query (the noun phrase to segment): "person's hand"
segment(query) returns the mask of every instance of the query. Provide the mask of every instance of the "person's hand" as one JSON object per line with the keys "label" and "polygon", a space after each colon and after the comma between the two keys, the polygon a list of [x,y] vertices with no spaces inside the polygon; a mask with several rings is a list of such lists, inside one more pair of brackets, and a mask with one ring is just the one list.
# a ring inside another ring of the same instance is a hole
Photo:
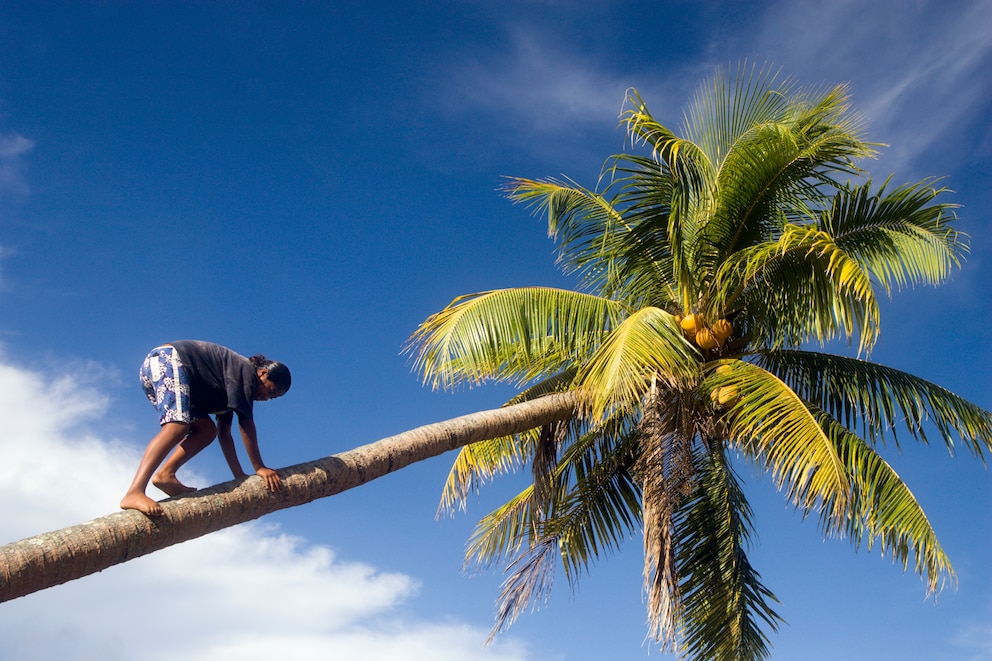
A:
{"label": "person's hand", "polygon": [[261,467],[256,470],[257,475],[263,478],[269,491],[273,492],[282,490],[283,486],[282,481],[277,472],[266,467]]}

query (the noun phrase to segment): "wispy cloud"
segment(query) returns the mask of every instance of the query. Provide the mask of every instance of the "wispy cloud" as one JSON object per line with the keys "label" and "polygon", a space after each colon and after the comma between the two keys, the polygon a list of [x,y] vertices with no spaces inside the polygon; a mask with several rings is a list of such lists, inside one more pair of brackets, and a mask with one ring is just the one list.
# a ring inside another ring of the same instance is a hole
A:
{"label": "wispy cloud", "polygon": [[534,131],[556,133],[574,130],[576,126],[615,121],[626,85],[595,66],[579,54],[560,50],[529,28],[508,26],[511,48],[504,52],[492,52],[458,63],[451,72],[448,99],[449,108],[473,113],[480,111]]}
{"label": "wispy cloud", "polygon": [[[164,550],[95,575],[0,605],[0,659],[55,658],[108,661],[134,659],[243,660],[281,658],[358,658],[372,660],[492,659],[498,661],[524,661],[528,656],[522,643],[509,638],[483,650],[487,628],[458,621],[426,621],[411,614],[406,605],[416,600],[420,586],[416,577],[381,572],[365,564],[339,560],[331,549],[280,533],[277,528],[257,521]],[[114,428],[107,418],[108,397],[91,381],[80,380],[79,374],[100,374],[99,365],[52,375],[17,366],[0,355],[0,416],[6,428],[0,439],[0,544],[105,514],[131,476],[138,459],[139,446],[90,434],[86,425],[99,422],[102,430]]]}
{"label": "wispy cloud", "polygon": [[33,149],[35,142],[17,133],[0,134],[0,198],[6,194],[15,194],[22,195],[28,193],[28,187],[22,175],[23,155]]}
{"label": "wispy cloud", "polygon": [[951,642],[957,652],[962,656],[956,657],[962,661],[980,661],[992,659],[992,626],[986,622],[963,623]]}
{"label": "wispy cloud", "polygon": [[992,23],[992,4],[982,0],[953,2],[871,3],[851,0],[827,3],[799,3],[784,1],[768,6],[755,33],[740,33],[728,46],[748,55],[771,60],[808,85],[851,82],[854,104],[868,119],[869,138],[892,145],[884,153],[883,166],[900,172],[917,161],[930,175],[941,145],[952,141],[959,142],[963,136],[957,130],[975,120],[992,102],[992,88],[987,81],[987,72],[992,66],[992,35],[986,27]]}
{"label": "wispy cloud", "polygon": [[676,121],[686,98],[704,73],[690,66],[661,72],[644,61],[644,68],[620,70],[592,52],[581,52],[563,35],[554,35],[536,30],[532,25],[509,21],[501,26],[505,32],[507,46],[499,49],[473,44],[470,55],[452,64],[443,64],[442,89],[432,92],[432,99],[441,98],[441,109],[462,121],[478,122],[497,149],[509,144],[557,167],[572,163],[567,172],[574,177],[578,169],[597,169],[607,155],[621,149],[623,137],[617,127],[627,90],[651,91],[652,108],[667,108]]}
{"label": "wispy cloud", "polygon": [[[613,44],[623,49],[624,58],[597,57],[555,31],[540,32],[507,19],[508,45],[497,49],[471,45],[473,55],[450,66],[445,94],[449,111],[482,116],[523,130],[523,135],[567,135],[570,141],[582,142],[584,132],[614,126],[626,88],[633,86],[643,91],[650,107],[665,122],[675,122],[697,84],[718,66],[734,65],[746,59],[776,65],[808,87],[851,82],[855,105],[869,121],[869,138],[893,145],[885,154],[884,165],[897,171],[937,150],[960,125],[975,120],[992,101],[986,73],[992,68],[992,3],[982,0],[953,2],[871,3],[849,0],[827,3],[801,3],[785,0],[763,6],[763,13],[747,25],[714,24],[710,42],[695,44],[696,54],[676,68],[652,61],[649,48],[637,68],[621,68],[615,61],[633,59],[642,44]],[[609,52],[609,43],[598,43],[601,52]]]}

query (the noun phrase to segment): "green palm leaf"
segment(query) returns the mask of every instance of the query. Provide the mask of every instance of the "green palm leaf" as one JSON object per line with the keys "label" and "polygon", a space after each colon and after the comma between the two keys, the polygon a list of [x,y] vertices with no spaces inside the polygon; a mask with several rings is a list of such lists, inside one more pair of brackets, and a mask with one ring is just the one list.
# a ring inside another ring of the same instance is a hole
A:
{"label": "green palm leaf", "polygon": [[693,378],[697,370],[698,360],[695,350],[684,338],[674,316],[662,310],[650,307],[639,310],[627,318],[608,336],[578,374],[576,385],[590,404],[592,419],[601,419],[607,411],[617,408],[629,410],[637,407],[654,379],[673,385]]}
{"label": "green palm leaf", "polygon": [[685,297],[697,290],[693,275],[695,257],[689,249],[691,238],[698,235],[701,219],[697,214],[685,214],[673,209],[677,184],[672,177],[659,172],[658,164],[650,158],[625,155],[616,159],[612,170],[616,192],[612,202],[623,213],[630,232],[616,234],[609,243],[619,267],[614,279],[603,282],[604,291],[611,297],[621,297],[631,305],[665,307],[674,302],[679,309],[687,305]]}
{"label": "green palm leaf", "polygon": [[935,592],[943,578],[954,579],[954,573],[929,521],[915,497],[894,470],[860,438],[826,415],[820,415],[821,424],[831,438],[848,470],[852,485],[852,507],[848,516],[840,519],[824,514],[823,523],[826,531],[848,535],[857,548],[865,540],[869,551],[878,541],[883,555],[888,553],[906,569],[912,556],[916,572],[927,579],[928,591]]}
{"label": "green palm leaf", "polygon": [[752,530],[751,511],[733,471],[718,452],[703,458],[699,470],[702,476],[692,497],[680,510],[677,542],[681,572],[681,588],[684,613],[682,632],[687,650],[686,659],[760,659],[769,657],[769,640],[760,627],[763,623],[774,631],[782,620],[769,603],[778,601],[762,582],[747,558],[746,548]]}
{"label": "green palm leaf", "polygon": [[[523,434],[495,438],[464,446],[459,450],[445,483],[438,510],[438,516],[453,514],[456,509],[464,511],[468,495],[499,475],[515,471],[532,458],[538,441],[538,429]],[[540,397],[553,392],[562,392],[568,389],[575,377],[575,370],[570,368],[523,391],[506,403],[507,406]],[[579,420],[571,424],[580,424]]]}
{"label": "green palm leaf", "polygon": [[559,371],[570,362],[588,355],[602,340],[606,332],[617,324],[626,311],[620,304],[597,296],[553,288],[520,288],[493,291],[459,297],[441,311],[428,318],[413,335],[406,350],[415,353],[414,366],[433,387],[451,387],[459,383],[479,383],[489,380],[503,380],[518,384]]}
{"label": "green palm leaf", "polygon": [[[682,305],[689,309],[695,288],[691,286],[696,258],[697,238],[705,222],[703,212],[715,186],[716,171],[704,152],[690,140],[681,138],[655,120],[636,90],[631,90],[626,101],[631,107],[621,115],[632,144],[644,143],[651,146],[655,163],[647,172],[661,172],[653,178],[659,183],[664,182],[666,197],[667,238],[676,278],[682,290]],[[627,187],[639,188],[635,182],[627,182]],[[624,154],[617,161],[630,161]],[[646,188],[656,188],[654,183]]]}
{"label": "green palm leaf", "polygon": [[757,363],[782,379],[798,392],[804,400],[811,402],[852,430],[859,431],[872,442],[881,442],[889,433],[897,441],[897,429],[903,425],[913,437],[928,443],[927,426],[932,424],[950,451],[954,451],[954,438],[959,436],[974,455],[984,460],[984,452],[992,452],[992,414],[943,388],[923,379],[899,370],[858,359],[835,355],[795,350],[758,352],[755,357]]}
{"label": "green palm leaf", "polygon": [[961,257],[968,249],[963,236],[951,227],[955,205],[934,201],[945,189],[934,189],[932,180],[901,186],[886,194],[886,183],[876,192],[872,192],[870,180],[862,185],[840,190],[820,222],[821,227],[832,235],[840,248],[854,256],[888,293],[918,283],[936,285],[946,280],[953,268],[959,266]]}
{"label": "green palm leaf", "polygon": [[833,444],[821,428],[815,415],[786,383],[760,367],[735,360],[729,374],[709,376],[703,383],[704,390],[719,386],[731,386],[738,389],[739,401],[727,414],[730,442],[770,471],[779,488],[784,488],[792,501],[806,512],[822,507],[838,517],[846,516],[849,509],[849,480],[844,466]]}
{"label": "green palm leaf", "polygon": [[562,264],[579,272],[590,286],[615,277],[619,265],[613,246],[617,236],[630,230],[625,219],[604,196],[578,186],[571,182],[559,182],[552,179],[540,181],[512,177],[504,189],[511,200],[526,203],[537,213],[544,212],[548,219],[549,234],[559,243]]}
{"label": "green palm leaf", "polygon": [[741,299],[717,300],[713,304],[721,307],[742,306],[767,321],[759,331],[758,340],[773,346],[798,344],[809,339],[825,342],[842,334],[850,339],[858,330],[862,349],[870,348],[877,338],[880,321],[878,306],[869,273],[828,234],[815,228],[791,225],[785,226],[777,240],[763,243],[739,252],[722,265],[718,278],[724,283],[722,291],[735,290]]}
{"label": "green palm leaf", "polygon": [[466,554],[467,561],[478,566],[486,566],[510,558],[507,568],[508,576],[501,589],[493,634],[510,625],[521,612],[549,596],[555,565],[561,559],[570,583],[577,581],[581,573],[603,553],[613,553],[636,529],[639,510],[638,490],[631,477],[630,466],[634,458],[632,433],[620,431],[627,426],[627,421],[617,417],[604,427],[592,430],[578,438],[563,455],[553,474],[558,498],[554,499],[554,510],[543,515],[533,508],[534,487],[530,486],[479,522]]}
{"label": "green palm leaf", "polygon": [[654,158],[671,172],[684,188],[680,196],[688,203],[695,195],[696,190],[711,185],[714,168],[704,151],[691,140],[682,138],[661,124],[652,116],[642,98],[636,90],[629,90],[626,102],[628,108],[622,113],[621,120],[632,140],[642,142],[652,148]]}

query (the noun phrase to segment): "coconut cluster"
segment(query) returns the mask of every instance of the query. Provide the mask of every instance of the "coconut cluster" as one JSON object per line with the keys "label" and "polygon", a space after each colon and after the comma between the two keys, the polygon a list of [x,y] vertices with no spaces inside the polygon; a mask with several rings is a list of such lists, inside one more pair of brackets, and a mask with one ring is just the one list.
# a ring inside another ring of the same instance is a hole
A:
{"label": "coconut cluster", "polygon": [[[697,345],[701,350],[710,350],[719,348],[733,333],[734,329],[732,323],[724,318],[718,319],[711,324],[707,324],[701,315],[691,313],[684,316],[675,317],[685,336]],[[711,392],[711,400],[714,406],[729,409],[733,407],[738,403],[740,396],[738,385],[727,385],[714,388]],[[717,369],[717,374],[726,374],[731,369],[724,365]]]}
{"label": "coconut cluster", "polygon": [[[731,384],[732,385],[720,386],[713,388],[710,395],[713,405],[727,409],[731,408],[737,404],[740,397],[739,386]],[[732,369],[727,365],[722,365],[715,370],[718,375],[727,375]]]}
{"label": "coconut cluster", "polygon": [[676,317],[685,335],[703,350],[716,349],[733,334],[733,325],[725,318],[718,319],[714,323],[707,325],[700,315],[691,313],[683,317],[679,316]]}

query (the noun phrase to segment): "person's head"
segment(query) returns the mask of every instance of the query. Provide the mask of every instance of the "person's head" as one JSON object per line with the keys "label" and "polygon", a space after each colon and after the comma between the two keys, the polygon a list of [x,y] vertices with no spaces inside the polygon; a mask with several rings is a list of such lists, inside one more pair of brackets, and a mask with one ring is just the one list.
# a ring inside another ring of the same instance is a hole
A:
{"label": "person's head", "polygon": [[291,385],[291,374],[288,368],[280,362],[268,359],[263,355],[259,354],[251,357],[250,361],[255,370],[261,384],[261,388],[256,388],[255,399],[259,401],[263,401],[284,395],[289,389]]}

